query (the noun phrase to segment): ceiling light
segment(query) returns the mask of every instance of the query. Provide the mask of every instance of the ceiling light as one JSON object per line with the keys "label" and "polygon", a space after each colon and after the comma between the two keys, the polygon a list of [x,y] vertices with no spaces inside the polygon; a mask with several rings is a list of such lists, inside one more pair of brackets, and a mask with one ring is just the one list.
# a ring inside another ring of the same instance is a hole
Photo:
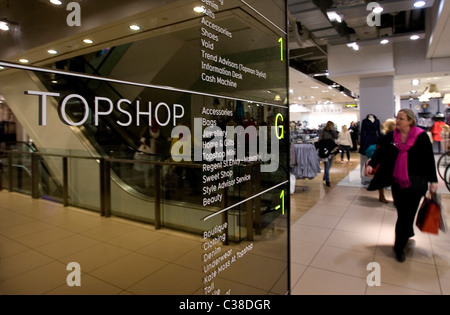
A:
{"label": "ceiling light", "polygon": [[373,10],[373,13],[379,14],[379,13],[383,12],[384,8],[380,6],[377,6],[379,7],[375,7]]}
{"label": "ceiling light", "polygon": [[54,55],[58,54],[59,53],[55,50],[51,50],[53,49],[49,50],[48,49],[48,53]]}
{"label": "ceiling light", "polygon": [[25,63],[29,63],[29,60],[23,58],[18,60],[20,61],[18,62]]}
{"label": "ceiling light", "polygon": [[2,66],[0,66],[0,70],[4,70],[5,68]]}
{"label": "ceiling light", "polygon": [[355,42],[351,42],[353,43],[348,43],[347,46],[351,48],[352,48],[357,51],[358,49],[359,51],[359,45]]}
{"label": "ceiling light", "polygon": [[441,97],[441,93],[438,90],[436,84],[430,84],[429,93],[429,97],[434,98],[439,98]]}
{"label": "ceiling light", "polygon": [[384,39],[379,42],[384,45],[389,43],[389,40],[388,39]]}
{"label": "ceiling light", "polygon": [[342,17],[344,16],[339,15],[337,12],[333,11],[328,11],[327,14],[328,17],[331,22],[335,21],[339,23],[343,22],[342,21]]}
{"label": "ceiling light", "polygon": [[416,40],[419,39],[419,36],[417,35],[414,35],[410,36],[411,41],[412,40]]}
{"label": "ceiling light", "polygon": [[57,5],[62,5],[62,2],[59,0],[50,0],[51,3]]}
{"label": "ceiling light", "polygon": [[445,94],[443,99],[442,102],[444,104],[450,104],[450,94],[448,93],[446,94]]}
{"label": "ceiling light", "polygon": [[277,93],[274,99],[276,101],[281,101],[281,96],[278,94]]}
{"label": "ceiling light", "polygon": [[205,7],[201,6],[197,6],[196,8],[195,6],[193,10],[198,13],[204,13],[205,11]]}
{"label": "ceiling light", "polygon": [[420,80],[418,79],[413,79],[411,82],[412,85],[414,86],[418,86],[420,84]]}
{"label": "ceiling light", "polygon": [[87,44],[93,44],[94,43],[93,40],[89,39],[84,39],[83,42]]}
{"label": "ceiling light", "polygon": [[417,1],[414,3],[414,7],[416,8],[420,8],[422,7],[427,3],[424,1]]}
{"label": "ceiling light", "polygon": [[130,29],[134,31],[139,31],[141,29],[140,26],[136,25],[132,25],[131,24]]}
{"label": "ceiling light", "polygon": [[427,95],[423,94],[422,95],[418,97],[418,100],[421,102],[427,102],[429,101],[429,97]]}
{"label": "ceiling light", "polygon": [[7,25],[9,24],[3,21],[0,21],[0,30],[7,31],[10,29],[9,25]]}

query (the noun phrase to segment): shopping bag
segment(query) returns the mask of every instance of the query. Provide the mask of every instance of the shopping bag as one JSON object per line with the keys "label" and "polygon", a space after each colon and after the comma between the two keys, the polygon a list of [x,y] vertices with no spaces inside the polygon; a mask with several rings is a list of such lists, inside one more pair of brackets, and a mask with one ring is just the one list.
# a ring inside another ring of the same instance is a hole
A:
{"label": "shopping bag", "polygon": [[420,231],[433,234],[438,234],[440,226],[441,216],[441,208],[437,202],[433,198],[432,194],[425,196],[425,197],[419,209],[416,221],[416,225]]}
{"label": "shopping bag", "polygon": [[439,228],[442,232],[447,233],[447,226],[444,208],[442,202],[442,195],[436,192],[431,195],[431,196],[434,202],[439,206],[441,214],[440,215],[440,223]]}
{"label": "shopping bag", "polygon": [[290,194],[294,194],[295,193],[296,185],[296,176],[294,174],[290,173]]}

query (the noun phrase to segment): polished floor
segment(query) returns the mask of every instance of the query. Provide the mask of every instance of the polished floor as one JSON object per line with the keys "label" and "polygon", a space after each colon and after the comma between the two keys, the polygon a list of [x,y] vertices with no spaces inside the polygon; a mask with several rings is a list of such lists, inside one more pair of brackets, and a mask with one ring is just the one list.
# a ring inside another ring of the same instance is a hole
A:
{"label": "polished floor", "polygon": [[[65,208],[58,204],[43,200],[32,200],[29,196],[1,191],[0,196],[0,294],[7,295],[32,294],[41,295],[64,294],[137,294],[202,294],[198,283],[203,274],[194,268],[201,254],[201,243],[198,237],[166,229],[155,231],[152,226],[117,218],[102,219],[98,214],[74,208]],[[312,294],[329,295],[344,294],[357,295],[398,294],[441,295],[450,294],[450,234],[430,235],[417,232],[407,251],[407,260],[402,263],[396,261],[392,252],[393,234],[396,215],[392,202],[385,204],[379,202],[377,192],[368,192],[360,184],[358,154],[352,154],[352,163],[334,163],[331,170],[331,187],[324,186],[320,176],[311,180],[297,180],[297,190],[291,197],[291,293],[295,295]],[[240,284],[233,287],[233,294],[275,294],[283,289],[272,286],[280,273],[265,273],[262,278],[257,265],[262,262],[274,270],[281,270],[280,261],[275,257],[266,257],[262,248],[248,255],[259,258],[249,262],[246,272],[252,282],[245,283],[239,274],[229,274],[229,280]],[[74,260],[82,266],[82,286],[69,288],[66,281],[69,273],[66,266]],[[450,197],[441,182],[443,200],[450,219]],[[368,278],[380,281],[380,286],[369,285]],[[378,269],[367,269],[368,263],[377,262]],[[387,198],[391,199],[390,192],[386,191]],[[247,242],[238,245],[244,248]],[[372,270],[379,271],[375,276]]]}

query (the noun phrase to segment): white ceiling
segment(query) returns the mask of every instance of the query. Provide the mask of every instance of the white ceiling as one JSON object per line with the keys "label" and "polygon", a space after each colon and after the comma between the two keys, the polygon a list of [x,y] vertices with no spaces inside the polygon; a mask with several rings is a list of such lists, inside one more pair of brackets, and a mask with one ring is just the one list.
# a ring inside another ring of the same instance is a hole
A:
{"label": "white ceiling", "polygon": [[[440,16],[432,26],[428,21],[428,28],[426,39],[427,43],[427,59],[439,60],[439,58],[445,58],[449,61],[450,55],[450,1],[441,1],[435,0],[433,8],[428,9],[428,20],[430,22],[432,14]],[[394,93],[403,99],[407,99],[411,97],[417,98],[425,89],[431,83],[436,84],[441,94],[450,93],[450,70],[446,71],[440,71],[437,69],[430,73],[424,73],[398,76],[394,74]],[[312,78],[302,74],[294,69],[291,74],[290,86],[294,93],[291,97],[291,103],[308,104],[317,104],[318,101],[323,102],[331,97],[335,103],[354,102],[353,98],[346,97],[338,92],[331,92],[325,93],[321,92],[328,89],[326,85],[320,83]],[[359,84],[360,76],[352,76],[335,78],[330,75],[330,79],[340,84],[357,95],[359,95]],[[298,0],[290,0],[291,5],[296,6],[298,1],[298,6],[302,5],[303,1]],[[420,86],[412,86],[412,79],[420,79]],[[391,2],[397,2],[402,5],[409,1],[397,0]],[[311,89],[311,86],[319,86],[319,89]],[[411,64],[411,69],[414,69],[414,64]],[[298,96],[302,97],[301,101],[298,100]],[[360,14],[367,15],[367,11]],[[412,90],[418,91],[415,93],[411,93]],[[310,96],[315,96],[312,100]],[[432,32],[428,31],[432,28]]]}
{"label": "white ceiling", "polygon": [[[118,44],[122,38],[129,36],[129,30],[123,24],[129,25],[130,20],[123,17],[134,14],[133,19],[148,24],[148,28],[156,26],[151,23],[159,23],[170,24],[171,20],[179,18],[174,12],[187,12],[182,7],[187,6],[191,7],[195,1],[159,1],[150,3],[144,0],[134,0],[137,4],[131,8],[136,12],[107,12],[106,16],[116,22],[106,28],[97,28],[95,34],[90,30],[105,23],[96,18],[95,7],[89,7],[83,13],[85,18],[83,27],[70,34],[60,34],[61,38],[54,40],[51,45],[45,43],[46,37],[39,42],[38,34],[30,36],[30,42],[22,40],[19,44],[24,55],[32,60],[40,60],[42,65],[53,59],[45,53],[47,48],[54,48],[55,44],[60,46],[57,49],[68,57],[72,54],[77,54],[97,49],[102,46],[102,42],[106,42],[115,37]],[[355,102],[354,98],[343,95],[336,89],[329,90],[328,86],[298,71],[291,69],[290,74],[290,88],[294,91],[290,96],[291,103],[308,104],[316,104],[331,101],[335,103],[351,103]],[[450,92],[450,73],[442,72],[440,73],[404,76],[394,78],[394,92],[403,98],[416,97],[422,92],[429,83],[435,83],[441,92]],[[449,38],[450,30],[450,1],[445,1],[440,10],[441,16],[435,25],[432,39],[428,53],[428,58],[450,57],[450,42]],[[16,20],[21,23],[21,19],[28,20],[32,17],[42,19],[49,19],[48,27],[53,26],[50,17],[46,17],[41,9],[37,15],[37,10],[42,8],[37,2],[46,2],[49,15],[62,11],[61,16],[66,17],[65,8],[56,8],[48,4],[47,0],[34,1],[34,0],[15,1],[9,2],[5,0],[0,0],[0,8],[6,10],[6,2],[10,4],[10,9],[19,4],[28,8],[28,10],[17,10],[23,12],[29,12],[22,17],[17,15]],[[357,95],[359,94],[359,77],[341,78],[338,82]],[[144,12],[140,17],[137,11],[143,4],[146,9],[152,8],[158,18],[149,19]],[[97,40],[95,47],[88,47],[82,44],[82,39],[86,37],[93,37]],[[158,11],[153,9],[158,5],[155,3],[172,3],[165,8],[170,8],[172,13],[166,16],[167,10]],[[8,60],[13,60],[20,56],[16,54],[4,55],[8,50],[4,49],[0,56]],[[411,87],[411,80],[413,79],[420,79],[421,84],[417,87]],[[410,95],[412,89],[418,90],[418,94]],[[39,29],[31,27],[30,31],[39,32]],[[124,2],[117,0],[110,0],[116,4]],[[28,22],[23,21],[23,25],[32,25]],[[4,39],[0,35],[0,42]]]}

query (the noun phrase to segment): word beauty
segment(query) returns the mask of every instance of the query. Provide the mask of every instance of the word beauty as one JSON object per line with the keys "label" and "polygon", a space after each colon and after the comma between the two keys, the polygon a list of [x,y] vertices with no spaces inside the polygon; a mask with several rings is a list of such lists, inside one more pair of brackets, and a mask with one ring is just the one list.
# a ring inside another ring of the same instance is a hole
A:
{"label": "word beauty", "polygon": [[[172,129],[171,137],[178,140],[173,145],[170,152],[172,159],[176,162],[190,162],[194,161],[199,162],[221,162],[227,164],[230,162],[250,162],[259,161],[271,163],[261,163],[261,172],[274,172],[278,170],[279,162],[279,140],[281,139],[279,130],[283,130],[282,126],[272,126],[269,139],[268,126],[260,126],[257,131],[256,126],[249,126],[245,128],[242,126],[227,126],[225,132],[217,125],[208,126],[203,130],[205,120],[201,118],[194,118],[194,132],[193,137],[190,129],[186,126],[177,126]],[[267,146],[270,141],[270,154]],[[207,142],[202,139],[213,138]]]}
{"label": "word beauty", "polygon": [[[91,112],[89,103],[83,96],[76,94],[64,96],[59,103],[59,116],[61,121],[66,124],[72,126],[80,126],[85,124],[91,116]],[[185,112],[183,106],[179,104],[174,104],[170,106],[165,103],[161,102],[156,105],[154,110],[155,114],[155,120],[160,126],[164,127],[172,123],[174,127],[177,125],[177,121],[183,117]],[[125,121],[117,121],[118,125],[125,127],[132,125],[134,118],[136,119],[136,126],[139,126],[140,116],[148,116],[148,121],[152,121],[152,103],[148,101],[148,111],[141,110],[141,104],[139,100],[136,101],[136,117],[135,117],[126,109],[133,104],[129,99],[119,99],[115,105],[116,109],[126,117]],[[99,116],[107,116],[112,114],[114,109],[114,102],[108,98],[95,96],[93,104],[93,109],[94,125],[99,126]],[[32,95],[39,96],[39,125],[43,126],[47,126],[47,107],[48,97],[60,97],[60,93],[56,93],[37,91],[25,91],[25,95]],[[80,121],[76,122],[72,121],[67,115],[66,106],[72,102],[76,102],[84,107],[84,113]],[[161,114],[162,112],[167,119],[160,121]]]}

